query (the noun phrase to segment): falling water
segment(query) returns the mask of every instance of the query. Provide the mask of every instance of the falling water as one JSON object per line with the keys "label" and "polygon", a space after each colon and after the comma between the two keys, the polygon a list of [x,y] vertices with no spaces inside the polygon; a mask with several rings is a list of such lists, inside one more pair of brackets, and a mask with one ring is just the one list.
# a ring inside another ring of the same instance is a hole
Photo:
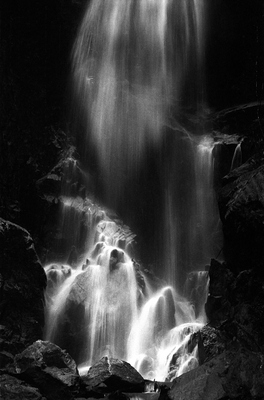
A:
{"label": "falling water", "polygon": [[195,270],[201,270],[210,262],[210,258],[218,255],[221,244],[221,227],[219,227],[219,219],[216,199],[213,186],[214,161],[213,156],[214,140],[208,135],[187,135],[183,132],[173,139],[173,147],[172,154],[165,167],[165,199],[164,216],[165,224],[164,234],[165,242],[164,259],[166,260],[167,278],[176,285],[178,290],[183,286],[188,273]]}
{"label": "falling water", "polygon": [[[88,138],[92,138],[98,157],[107,200],[116,203],[123,194],[127,178],[138,172],[147,150],[152,147],[159,146],[164,129],[168,123],[172,107],[175,112],[181,101],[182,92],[188,73],[194,75],[202,53],[203,13],[203,0],[197,0],[144,0],[140,1],[130,0],[93,0],[88,8],[80,28],[74,49],[74,80],[78,103],[83,112]],[[192,87],[193,94],[196,88]]]}
{"label": "falling water", "polygon": [[242,157],[241,142],[236,145],[234,153],[231,164],[230,171],[238,167],[242,164]]}
{"label": "falling water", "polygon": [[[145,378],[164,380],[169,376],[170,380],[197,365],[196,350],[188,351],[188,341],[191,335],[203,326],[204,319],[197,317],[194,303],[178,295],[174,288],[169,286],[154,288],[148,278],[140,271],[127,253],[131,242],[131,235],[122,233],[116,223],[108,218],[106,214],[98,210],[98,213],[87,214],[87,219],[92,218],[98,221],[91,230],[87,239],[90,243],[94,237],[94,243],[76,266],[52,264],[45,267],[48,280],[45,339],[56,343],[70,352],[78,362],[80,371],[84,371],[103,356],[107,355],[129,361]],[[177,368],[171,369],[173,358],[177,357]]]}
{"label": "falling water", "polygon": [[[207,272],[197,271],[213,254],[213,247],[210,239],[215,216],[212,186],[212,143],[202,131],[197,135],[184,128],[173,128],[177,116],[187,105],[197,112],[201,86],[200,76],[204,37],[204,0],[90,0],[73,49],[73,67],[76,107],[85,129],[85,139],[82,144],[95,151],[98,165],[97,173],[103,183],[104,192],[103,201],[113,207],[127,204],[129,214],[129,199],[125,197],[127,186],[140,183],[139,177],[145,169],[149,153],[161,154],[156,161],[159,181],[156,188],[162,193],[159,211],[163,220],[160,238],[162,242],[161,264],[167,284],[154,285],[133,260],[132,244],[134,236],[129,229],[110,217],[103,208],[97,208],[87,200],[65,191],[62,197],[65,228],[78,231],[86,218],[86,238],[74,263],[66,260],[62,266],[55,263],[46,266],[48,281],[45,337],[67,349],[77,361],[81,372],[104,355],[122,358],[136,367],[145,378],[162,380],[171,379],[197,366],[197,347],[188,350],[190,336],[202,327],[206,320],[203,307],[207,294]],[[82,237],[75,233],[73,243],[82,241]]]}

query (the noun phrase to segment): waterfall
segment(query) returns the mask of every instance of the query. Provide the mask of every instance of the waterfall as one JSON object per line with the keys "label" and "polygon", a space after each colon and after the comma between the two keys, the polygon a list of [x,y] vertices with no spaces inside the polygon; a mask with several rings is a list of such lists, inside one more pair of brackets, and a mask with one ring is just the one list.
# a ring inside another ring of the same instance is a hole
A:
{"label": "waterfall", "polygon": [[219,227],[219,219],[216,200],[213,185],[214,162],[213,155],[214,141],[210,136],[205,134],[197,136],[188,136],[184,133],[173,138],[172,154],[165,165],[164,182],[165,182],[164,233],[165,242],[164,251],[167,279],[172,283],[177,286],[178,290],[183,286],[188,273],[194,270],[201,269],[210,262],[210,257],[216,257],[219,252],[221,244],[221,227]]}
{"label": "waterfall", "polygon": [[[106,195],[106,201],[116,205],[119,198],[123,196],[128,177],[137,175],[147,152],[150,148],[159,146],[166,125],[170,118],[170,114],[179,107],[188,76],[197,74],[203,50],[203,0],[197,0],[144,0],[140,1],[130,0],[93,0],[88,7],[79,30],[73,53],[73,68],[76,97],[79,109],[81,109],[86,129],[86,138],[94,147],[99,161],[99,165]],[[196,93],[196,88],[192,86],[192,93]]]}
{"label": "waterfall", "polygon": [[[87,220],[94,220],[87,240],[90,244],[93,236],[93,244],[78,262],[72,266],[68,265],[50,264],[45,267],[47,277],[45,338],[68,350],[74,357],[81,373],[103,356],[115,357],[128,361],[147,379],[165,380],[173,378],[197,365],[197,358],[194,354],[195,348],[189,350],[188,341],[191,335],[202,327],[205,321],[204,315],[195,312],[200,308],[195,306],[195,295],[188,295],[189,287],[186,292],[190,300],[179,295],[172,286],[159,286],[155,288],[144,273],[140,271],[127,252],[131,239],[130,234],[121,234],[116,222],[109,219],[106,214],[100,211],[87,214]],[[178,368],[172,368],[173,360],[176,356]],[[203,290],[206,290],[208,280],[204,280]],[[194,284],[192,288],[199,290],[199,285]]]}
{"label": "waterfall", "polygon": [[[205,9],[203,0],[90,0],[73,48],[73,78],[77,115],[80,120],[82,161],[88,170],[90,156],[96,165],[94,171],[103,188],[103,193],[99,192],[103,203],[133,220],[137,218],[139,227],[152,219],[153,230],[147,239],[152,243],[154,259],[159,252],[159,262],[166,284],[153,282],[134,260],[133,247],[134,234],[102,206],[97,206],[89,199],[74,195],[74,190],[65,190],[60,198],[63,204],[63,225],[73,238],[73,244],[82,242],[77,248],[73,246],[62,265],[53,262],[45,267],[48,279],[45,338],[67,349],[77,362],[80,371],[84,371],[104,355],[119,357],[131,363],[145,378],[163,380],[172,379],[197,365],[197,348],[188,346],[189,337],[207,322],[203,307],[207,294],[208,276],[203,267],[215,253],[214,233],[217,216],[213,191],[213,142],[205,132],[199,120],[202,98],[202,59],[204,43]],[[148,201],[159,205],[155,216],[150,212],[146,221],[141,219],[143,206]],[[144,198],[150,179],[153,183],[153,190]],[[74,175],[77,163],[70,159],[70,170]],[[156,172],[150,171],[148,165],[150,158]],[[82,226],[86,226],[85,233],[79,234]]]}

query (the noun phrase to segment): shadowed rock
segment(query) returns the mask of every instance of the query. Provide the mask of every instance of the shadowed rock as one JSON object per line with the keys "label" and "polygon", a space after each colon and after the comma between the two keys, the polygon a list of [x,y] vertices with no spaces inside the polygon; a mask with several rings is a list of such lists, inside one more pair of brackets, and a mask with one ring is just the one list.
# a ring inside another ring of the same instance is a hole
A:
{"label": "shadowed rock", "polygon": [[232,351],[225,351],[221,354],[203,365],[176,378],[171,389],[168,393],[170,400],[196,400],[200,399],[207,400],[218,400],[230,398],[243,399],[263,399],[264,387],[264,374],[262,366],[263,362],[261,354],[251,352],[243,348],[239,348]]}
{"label": "shadowed rock", "polygon": [[124,361],[112,358],[108,358],[107,356],[102,358],[99,362],[95,363],[90,369],[86,377],[83,377],[85,383],[91,387],[97,387],[103,384],[106,385],[106,392],[110,392],[118,390],[128,392],[140,392],[144,391],[144,386],[145,382],[142,376],[128,363]]}
{"label": "shadowed rock", "polygon": [[0,394],[1,400],[20,400],[24,399],[33,400],[46,400],[40,393],[38,389],[30,386],[25,382],[18,379],[12,376],[6,375],[5,374],[0,376]]}
{"label": "shadowed rock", "polygon": [[14,364],[17,376],[20,377],[38,388],[47,398],[52,400],[61,399],[70,400],[74,398],[74,394],[78,392],[79,388],[80,378],[74,361],[66,352],[50,342],[38,340],[32,345],[16,356]]}
{"label": "shadowed rock", "polygon": [[[0,321],[0,336],[1,352],[5,351],[14,355],[24,349],[42,336],[42,330],[44,323],[44,290],[46,286],[46,276],[35,251],[33,240],[28,231],[17,225],[0,218]],[[3,359],[0,353],[0,359]]]}

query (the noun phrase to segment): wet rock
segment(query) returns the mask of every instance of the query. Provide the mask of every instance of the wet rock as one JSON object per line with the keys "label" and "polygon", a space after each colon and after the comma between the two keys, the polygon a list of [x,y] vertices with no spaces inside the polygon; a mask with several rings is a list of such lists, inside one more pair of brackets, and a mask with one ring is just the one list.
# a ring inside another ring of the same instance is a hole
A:
{"label": "wet rock", "polygon": [[92,366],[88,372],[87,376],[83,377],[86,384],[91,387],[95,388],[103,384],[106,386],[106,392],[112,392],[117,390],[127,392],[135,393],[144,391],[145,382],[142,376],[128,363],[124,361],[112,358],[104,357]]}
{"label": "wet rock", "polygon": [[80,378],[74,360],[70,357],[68,353],[50,342],[38,340],[22,352],[15,357],[14,366],[17,376],[18,377],[39,388],[40,391],[49,399],[53,400],[62,399],[69,400],[73,399],[75,394],[79,391]]}
{"label": "wet rock", "polygon": [[217,358],[213,360],[210,364],[206,364],[188,372],[175,379],[172,386],[171,390],[169,390],[168,395],[169,399],[176,400],[190,400],[188,399],[196,400],[200,399],[207,400],[217,400],[222,398],[225,394],[221,381],[217,373],[224,371],[225,357],[222,355]]}
{"label": "wet rock", "polygon": [[169,372],[167,376],[166,381],[172,381],[176,377],[180,375],[184,372],[186,372],[194,368],[198,367],[199,363],[199,359],[196,356],[196,345],[199,349],[201,340],[199,331],[191,334],[189,333],[192,331],[191,327],[187,327],[182,331],[183,337],[189,335],[190,335],[189,340],[181,345],[173,355],[170,364],[169,368]]}
{"label": "wet rock", "polygon": [[193,335],[198,337],[198,352],[199,364],[201,365],[213,358],[217,356],[225,351],[227,342],[224,333],[220,330],[210,325],[206,325],[198,332]]}
{"label": "wet rock", "polygon": [[242,348],[235,351],[226,351],[199,367],[182,375],[174,381],[171,389],[168,393],[169,398],[173,400],[194,400],[198,399],[209,400],[218,400],[230,398],[243,399],[247,400],[254,399],[263,399],[263,384],[264,380],[263,357],[260,353],[254,353]]}
{"label": "wet rock", "polygon": [[[37,187],[39,191],[39,194],[48,200],[57,199],[63,194],[69,197],[84,197],[85,193],[84,175],[77,161],[76,156],[77,158],[76,150],[74,146],[69,146],[61,155],[59,162],[55,165],[49,173],[37,181]],[[65,190],[67,186],[67,193]]]}
{"label": "wet rock", "polygon": [[35,251],[33,241],[29,233],[21,227],[8,221],[0,219],[0,246],[1,250],[0,257],[0,318],[1,344],[2,350],[15,354],[23,349],[41,337],[44,323],[44,290],[46,286],[46,276]]}
{"label": "wet rock", "polygon": [[53,295],[56,291],[63,283],[67,278],[71,276],[71,267],[65,265],[63,265],[52,264],[47,267],[45,267],[45,270],[47,278],[47,282],[46,299]]}
{"label": "wet rock", "polygon": [[0,394],[1,400],[25,400],[23,399],[32,400],[46,400],[46,398],[42,396],[38,389],[15,377],[5,374],[0,376]]}

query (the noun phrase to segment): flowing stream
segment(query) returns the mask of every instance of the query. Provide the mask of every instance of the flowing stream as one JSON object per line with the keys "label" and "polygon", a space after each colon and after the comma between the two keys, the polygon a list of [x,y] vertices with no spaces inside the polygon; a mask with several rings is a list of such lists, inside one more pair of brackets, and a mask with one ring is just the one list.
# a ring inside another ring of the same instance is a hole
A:
{"label": "flowing stream", "polygon": [[[158,282],[147,271],[143,271],[134,259],[133,248],[134,234],[126,227],[111,217],[105,209],[83,199],[70,197],[65,189],[62,197],[64,230],[73,230],[73,245],[70,256],[63,265],[54,262],[45,267],[48,279],[45,338],[67,349],[77,362],[82,372],[104,355],[120,358],[129,362],[146,378],[159,380],[172,379],[198,365],[197,348],[188,344],[191,335],[206,323],[204,305],[207,296],[208,276],[204,268],[212,256],[216,256],[216,249],[219,244],[217,230],[218,217],[213,188],[213,140],[204,131],[202,124],[197,122],[193,131],[176,122],[183,109],[189,107],[195,118],[202,107],[202,64],[205,30],[205,7],[202,0],[90,0],[73,48],[73,79],[77,113],[85,133],[81,145],[96,154],[97,174],[102,182],[104,203],[119,211],[120,204],[129,213],[132,202],[126,196],[128,185],[132,186],[132,196],[144,175],[150,153],[160,154],[155,161],[158,172],[155,177],[155,190],[160,193],[159,215],[162,221],[153,231],[158,231],[161,247],[159,264],[164,278]],[[84,240],[80,234],[84,214],[88,233]],[[144,186],[148,185],[150,175],[146,175]],[[80,240],[84,251],[78,253]],[[72,173],[77,164],[72,160]]]}

